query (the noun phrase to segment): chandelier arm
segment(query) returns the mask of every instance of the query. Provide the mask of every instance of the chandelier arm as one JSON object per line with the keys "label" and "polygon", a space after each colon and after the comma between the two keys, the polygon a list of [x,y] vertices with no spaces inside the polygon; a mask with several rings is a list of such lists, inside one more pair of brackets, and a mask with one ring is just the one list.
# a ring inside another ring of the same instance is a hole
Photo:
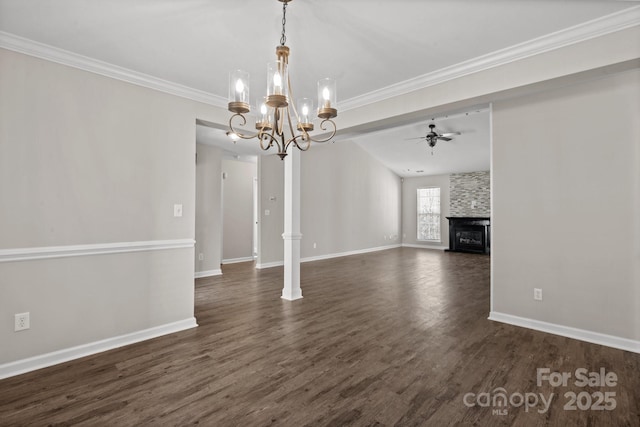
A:
{"label": "chandelier arm", "polygon": [[[290,132],[292,136],[291,140],[288,142],[287,146],[292,142],[294,142],[295,146],[299,148],[303,151],[307,150],[310,144],[309,135],[307,131],[304,128],[300,129],[302,133],[297,136],[293,126],[291,114],[287,108],[287,115]],[[303,150],[300,146],[297,141],[299,138],[306,142],[306,148]],[[298,121],[300,122],[297,111],[293,103],[291,106]],[[291,89],[289,89],[289,90],[291,94]]]}
{"label": "chandelier arm", "polygon": [[326,138],[322,139],[318,139],[314,138],[309,135],[308,136],[310,141],[312,141],[318,143],[328,142],[330,140],[334,137],[337,131],[337,129],[336,125],[334,121],[330,119],[325,119],[320,123],[320,128],[323,130],[327,130],[325,123],[328,122],[332,125],[333,129],[331,130],[331,134]]}
{"label": "chandelier arm", "polygon": [[273,130],[278,136],[282,137],[284,128],[283,125],[283,121],[281,115],[281,108],[275,108],[274,111],[274,126]]}
{"label": "chandelier arm", "polygon": [[269,149],[271,147],[271,143],[265,147],[263,143],[263,141],[267,140],[269,136],[268,132],[264,132],[264,128],[262,128],[259,133],[257,137],[258,137],[259,143],[260,148],[265,151]]}
{"label": "chandelier arm", "polygon": [[237,113],[233,115],[232,115],[229,121],[229,128],[231,133],[235,134],[238,138],[245,139],[252,139],[258,137],[260,133],[252,134],[244,134],[238,131],[233,127],[233,123],[232,122],[234,118],[238,116],[242,119],[242,122],[238,125],[242,126],[246,125],[246,119],[243,114]]}
{"label": "chandelier arm", "polygon": [[[287,75],[287,81],[289,94],[289,98],[292,100],[295,99],[290,80],[290,75]],[[298,112],[294,102],[291,102],[290,105],[294,113],[296,120],[300,121]],[[294,135],[293,127],[291,123],[291,117],[289,113],[289,121],[292,135]]]}
{"label": "chandelier arm", "polygon": [[[293,138],[296,134],[293,127],[291,115],[288,107],[286,110],[286,112],[287,120],[290,134],[291,134]],[[289,105],[292,107],[293,107],[293,105]]]}
{"label": "chandelier arm", "polygon": [[[272,134],[274,133],[261,132],[259,135],[259,144],[261,149],[265,151],[272,147],[274,142],[275,142],[279,153],[281,150],[281,145],[277,138]],[[269,144],[265,147],[263,141],[267,141],[265,140],[269,140]]]}
{"label": "chandelier arm", "polygon": [[285,137],[284,134],[279,134],[280,141],[275,140],[278,147],[278,154],[283,161],[286,156],[287,156],[287,150],[290,143],[290,141],[285,141]]}
{"label": "chandelier arm", "polygon": [[[296,135],[294,129],[291,115],[287,108],[288,116],[289,126],[292,137],[290,141],[289,140],[287,144],[287,148],[292,142],[299,149],[302,151],[307,151],[310,147],[311,141],[311,137],[305,129],[301,129],[302,134]],[[299,114],[295,105],[295,103],[291,103],[291,108],[294,114],[297,121],[300,122]],[[291,85],[290,76],[288,75],[287,81],[290,98],[293,99],[293,90]],[[298,143],[299,138],[306,143],[302,145]]]}
{"label": "chandelier arm", "polygon": [[[289,140],[288,145],[292,143],[299,149],[302,151],[306,151],[310,148],[311,144],[311,138],[306,130],[302,129],[300,134],[293,134],[292,138]],[[298,142],[302,140],[302,143]]]}
{"label": "chandelier arm", "polygon": [[[309,135],[305,132],[292,137],[287,143],[287,148],[292,143],[301,151],[306,151],[310,148],[311,142]],[[304,141],[304,144],[300,144],[299,145],[298,140],[300,140]],[[306,133],[306,138],[305,136]]]}

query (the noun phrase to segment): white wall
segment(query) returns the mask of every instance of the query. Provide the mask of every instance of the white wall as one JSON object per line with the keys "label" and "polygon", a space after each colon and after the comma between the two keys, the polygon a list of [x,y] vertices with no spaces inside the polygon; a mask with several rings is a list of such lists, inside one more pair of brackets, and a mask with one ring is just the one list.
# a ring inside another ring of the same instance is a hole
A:
{"label": "white wall", "polygon": [[[400,178],[351,141],[332,144],[314,144],[309,151],[301,154],[301,256],[308,259],[378,248],[400,244],[401,183]],[[283,259],[283,243],[281,235],[283,228],[283,164],[277,156],[267,156],[260,159],[261,210],[261,246],[258,264],[281,263]],[[266,209],[272,211],[270,216],[263,215]]]}
{"label": "white wall", "polygon": [[[449,214],[450,199],[449,174],[444,175],[435,175],[409,178],[405,178],[402,187],[402,244],[413,246],[413,245],[438,248],[448,248],[449,244],[449,224],[446,218]],[[426,242],[417,240],[417,188],[437,187],[441,189],[441,242]]]}
{"label": "white wall", "polygon": [[222,254],[223,262],[253,259],[253,181],[257,174],[257,168],[255,163],[226,159],[222,160],[222,169],[225,176],[223,180],[223,247]]}
{"label": "white wall", "polygon": [[[492,247],[493,269],[493,314],[504,314],[636,341],[640,339],[640,177],[640,73],[637,69],[584,83],[495,103],[493,107],[493,137],[492,158],[493,198]],[[543,289],[543,301],[533,301],[533,287]]]}
{"label": "white wall", "polygon": [[[197,144],[196,187],[195,264],[196,277],[202,277],[221,274],[222,240],[222,149],[202,144]],[[198,258],[202,254],[202,261]]]}
{"label": "white wall", "polygon": [[[131,334],[140,340],[152,333],[167,333],[167,324],[179,328],[195,326],[193,292],[195,205],[195,121],[198,116],[212,121],[219,120],[217,110],[191,101],[10,51],[0,49],[0,266],[0,376],[9,374],[14,365],[6,364],[56,351]],[[32,328],[17,333],[13,331],[13,314],[30,311]],[[33,257],[54,256],[46,259],[7,261],[26,251]],[[183,217],[173,217],[173,204],[183,204]],[[95,254],[107,250],[115,253]]]}

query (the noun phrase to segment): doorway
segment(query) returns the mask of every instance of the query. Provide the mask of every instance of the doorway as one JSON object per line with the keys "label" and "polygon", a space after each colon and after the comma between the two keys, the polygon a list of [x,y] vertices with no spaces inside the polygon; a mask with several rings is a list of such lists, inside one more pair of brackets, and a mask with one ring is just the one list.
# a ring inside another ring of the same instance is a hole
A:
{"label": "doorway", "polygon": [[230,156],[224,155],[222,161],[222,260],[222,264],[253,261],[257,255],[257,158],[253,156]]}

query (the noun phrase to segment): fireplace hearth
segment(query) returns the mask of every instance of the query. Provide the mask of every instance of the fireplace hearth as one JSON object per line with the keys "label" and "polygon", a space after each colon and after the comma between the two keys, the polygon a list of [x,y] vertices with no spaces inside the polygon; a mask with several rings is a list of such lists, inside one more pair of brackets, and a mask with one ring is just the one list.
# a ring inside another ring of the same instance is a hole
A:
{"label": "fireplace hearth", "polygon": [[490,218],[486,217],[446,217],[449,221],[449,247],[448,251],[457,252],[462,252],[490,254]]}

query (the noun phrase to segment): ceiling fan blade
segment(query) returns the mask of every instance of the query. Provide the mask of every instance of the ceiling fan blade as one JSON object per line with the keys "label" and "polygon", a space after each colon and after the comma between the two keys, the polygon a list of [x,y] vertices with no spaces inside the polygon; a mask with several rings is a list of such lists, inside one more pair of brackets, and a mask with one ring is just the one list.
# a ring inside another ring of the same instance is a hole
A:
{"label": "ceiling fan blade", "polygon": [[412,140],[425,139],[425,137],[416,137],[412,138],[406,138],[403,140]]}
{"label": "ceiling fan blade", "polygon": [[442,136],[440,136],[436,139],[446,141],[450,141],[453,139],[448,137]]}
{"label": "ceiling fan blade", "polygon": [[448,137],[457,135],[461,135],[461,133],[459,132],[447,132],[449,133],[444,133],[439,136],[445,137]]}

